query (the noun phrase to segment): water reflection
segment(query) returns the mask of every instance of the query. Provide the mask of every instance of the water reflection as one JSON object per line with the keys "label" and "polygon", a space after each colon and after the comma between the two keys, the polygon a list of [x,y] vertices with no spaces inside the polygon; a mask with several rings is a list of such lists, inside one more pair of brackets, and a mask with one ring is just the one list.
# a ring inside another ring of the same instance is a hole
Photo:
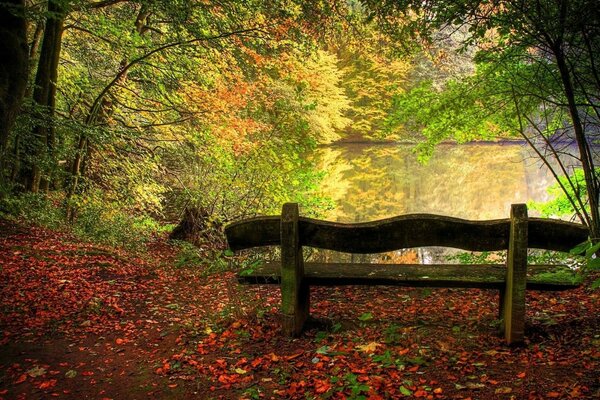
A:
{"label": "water reflection", "polygon": [[[524,144],[506,143],[455,145],[440,145],[428,164],[419,163],[410,147],[394,144],[342,143],[319,148],[316,154],[318,165],[328,174],[321,186],[322,193],[335,201],[336,207],[326,215],[326,219],[341,222],[354,222],[369,221],[409,213],[433,213],[474,220],[505,218],[509,216],[511,203],[542,202],[550,199],[545,189],[555,181],[548,169],[531,155],[530,151]],[[384,261],[395,262],[414,262],[417,258],[423,262],[438,262],[442,252],[438,249],[420,249],[383,255]],[[346,261],[366,262],[370,257],[348,255],[341,258]],[[325,254],[318,258],[340,259],[338,255]]]}

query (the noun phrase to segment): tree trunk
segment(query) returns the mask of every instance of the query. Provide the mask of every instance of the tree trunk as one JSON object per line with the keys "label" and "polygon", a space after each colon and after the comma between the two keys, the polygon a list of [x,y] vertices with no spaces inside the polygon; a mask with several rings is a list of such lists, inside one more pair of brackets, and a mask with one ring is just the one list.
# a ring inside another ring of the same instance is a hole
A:
{"label": "tree trunk", "polygon": [[29,65],[26,31],[26,22],[24,14],[24,0],[7,0],[0,3],[0,185],[5,182],[6,155],[11,131],[20,109],[27,85]]}
{"label": "tree trunk", "polygon": [[[39,21],[36,25],[32,40],[29,46],[29,74],[35,71],[35,64],[38,58],[40,47],[43,36],[45,23],[43,21]],[[21,170],[21,146],[22,134],[16,132],[13,145],[12,144],[13,151],[12,158],[13,160],[9,180],[12,182],[17,182],[19,174]],[[33,94],[33,79],[29,75],[27,89],[25,91],[25,98],[31,98]]]}
{"label": "tree trunk", "polygon": [[565,96],[568,103],[568,108],[579,152],[585,179],[586,186],[591,218],[591,222],[589,227],[592,240],[597,241],[600,237],[599,188],[591,150],[586,138],[585,131],[579,113],[575,96],[575,92],[564,52],[561,43],[555,43],[553,49],[563,86]]}
{"label": "tree trunk", "polygon": [[32,129],[33,139],[33,145],[30,151],[31,160],[25,172],[24,183],[27,190],[34,193],[40,191],[40,184],[43,189],[47,189],[49,176],[43,177],[44,168],[42,168],[41,163],[52,159],[55,145],[55,132],[52,120],[54,116],[57,72],[62,40],[63,27],[66,11],[61,1],[57,0],[50,0],[48,4],[49,15],[46,23],[35,80],[33,96],[33,103],[36,108],[35,113],[40,122]]}

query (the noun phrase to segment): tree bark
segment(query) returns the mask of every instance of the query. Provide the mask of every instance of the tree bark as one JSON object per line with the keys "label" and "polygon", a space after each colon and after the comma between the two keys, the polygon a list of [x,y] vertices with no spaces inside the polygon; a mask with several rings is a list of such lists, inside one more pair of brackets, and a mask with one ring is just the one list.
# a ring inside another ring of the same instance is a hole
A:
{"label": "tree bark", "polygon": [[27,85],[29,65],[27,42],[27,26],[24,14],[24,0],[6,0],[0,4],[0,184],[5,183],[5,172],[7,151],[11,130],[18,115]]}
{"label": "tree bark", "polygon": [[33,145],[30,151],[31,160],[26,168],[24,176],[24,184],[27,191],[34,192],[39,192],[41,186],[45,191],[48,187],[48,176],[42,177],[45,168],[42,168],[41,163],[52,159],[55,145],[55,131],[52,120],[55,112],[55,103],[56,85],[58,74],[58,64],[62,42],[63,27],[66,11],[61,1],[57,0],[50,0],[48,4],[49,15],[46,23],[34,85],[33,102],[36,108],[35,113],[39,123],[32,129]]}

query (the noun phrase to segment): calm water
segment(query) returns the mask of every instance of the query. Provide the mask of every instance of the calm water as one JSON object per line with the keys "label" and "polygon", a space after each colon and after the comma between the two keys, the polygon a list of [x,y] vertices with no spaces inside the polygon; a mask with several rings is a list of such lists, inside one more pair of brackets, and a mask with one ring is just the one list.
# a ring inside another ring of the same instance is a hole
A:
{"label": "calm water", "polygon": [[[547,168],[538,161],[527,147],[518,143],[451,145],[440,145],[429,162],[425,165],[418,162],[410,147],[397,144],[340,143],[319,148],[316,155],[320,168],[328,173],[321,187],[321,192],[335,201],[336,207],[326,215],[326,219],[341,222],[362,222],[411,213],[433,213],[474,220],[508,218],[512,203],[542,202],[550,199],[545,189],[554,183],[554,179]],[[437,250],[422,250],[404,253],[423,262],[432,262]],[[364,261],[364,257],[353,256],[354,261]],[[536,215],[535,211],[529,210],[530,215]]]}

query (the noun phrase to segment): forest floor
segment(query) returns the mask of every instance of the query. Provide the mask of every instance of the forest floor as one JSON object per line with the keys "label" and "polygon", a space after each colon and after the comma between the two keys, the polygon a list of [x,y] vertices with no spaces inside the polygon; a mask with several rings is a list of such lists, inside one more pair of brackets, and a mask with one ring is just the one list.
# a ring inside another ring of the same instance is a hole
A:
{"label": "forest floor", "polygon": [[584,287],[566,292],[528,292],[526,342],[523,347],[507,348],[497,334],[497,292],[480,290],[361,287],[315,288],[311,296],[313,315],[320,321],[298,339],[283,338],[278,322],[279,291],[277,286],[239,286],[232,271],[208,274],[196,268],[174,267],[177,248],[160,239],[148,245],[148,251],[135,254],[78,241],[63,233],[0,221],[0,399],[70,398],[75,399],[239,399],[328,399],[381,399],[409,397],[432,399],[493,399],[600,398],[600,292]]}

